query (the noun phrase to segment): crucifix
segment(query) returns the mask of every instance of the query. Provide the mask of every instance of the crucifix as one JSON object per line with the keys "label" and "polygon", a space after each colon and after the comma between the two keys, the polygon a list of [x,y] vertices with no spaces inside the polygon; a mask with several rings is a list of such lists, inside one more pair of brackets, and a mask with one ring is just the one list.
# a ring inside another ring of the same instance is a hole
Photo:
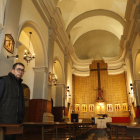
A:
{"label": "crucifix", "polygon": [[[97,71],[98,74],[98,92],[100,94],[100,92],[104,92],[101,90],[101,80],[100,80],[100,72],[101,70],[107,70],[107,68],[102,68],[102,69],[100,69],[100,63],[97,63],[97,69],[91,69],[91,71]],[[102,96],[100,95],[100,96]],[[102,94],[102,93],[101,93]]]}

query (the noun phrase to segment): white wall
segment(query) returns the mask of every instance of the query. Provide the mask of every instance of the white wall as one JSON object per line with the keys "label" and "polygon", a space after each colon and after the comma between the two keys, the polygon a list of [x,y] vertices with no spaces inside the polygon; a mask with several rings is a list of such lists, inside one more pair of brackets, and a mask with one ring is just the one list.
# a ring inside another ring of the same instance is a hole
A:
{"label": "white wall", "polygon": [[35,23],[38,27],[43,37],[44,43],[44,50],[43,50],[45,54],[46,57],[44,58],[46,61],[46,66],[48,66],[48,59],[47,55],[48,47],[48,28],[47,26],[40,15],[36,9],[36,8],[32,2],[31,0],[22,0],[21,14],[20,17],[19,26],[23,24],[23,23],[27,21],[31,21]]}
{"label": "white wall", "polygon": [[6,0],[0,0],[0,24],[3,25],[4,17],[5,8],[6,4]]}
{"label": "white wall", "polygon": [[63,53],[56,42],[54,42],[54,55],[53,53],[54,59],[57,57],[58,57],[62,66],[63,72],[64,70],[64,54]]}
{"label": "white wall", "polygon": [[[56,68],[59,67],[58,68],[57,70],[55,68],[56,75],[58,72],[58,75],[57,75],[59,79],[57,83],[58,85],[57,84],[54,91],[54,86],[53,88],[52,96],[54,101],[55,99],[55,106],[60,107],[60,106],[64,106],[64,101],[65,97],[64,93],[65,95],[64,90],[64,75],[65,77],[64,70],[64,55],[63,53],[56,42],[54,42],[54,52],[53,57],[54,55],[54,60],[58,59],[56,60],[58,60],[57,63],[61,63],[57,65]],[[59,74],[60,72],[57,71],[61,71],[63,71],[60,73],[62,73],[60,77]],[[54,97],[55,96],[57,97]]]}

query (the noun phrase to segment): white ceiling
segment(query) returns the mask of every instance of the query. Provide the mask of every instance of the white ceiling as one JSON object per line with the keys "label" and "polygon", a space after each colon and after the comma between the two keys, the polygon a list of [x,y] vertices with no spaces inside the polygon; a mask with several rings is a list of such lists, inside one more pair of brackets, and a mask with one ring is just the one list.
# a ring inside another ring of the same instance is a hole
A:
{"label": "white ceiling", "polygon": [[[99,48],[97,53],[102,54],[100,57],[96,57],[96,59],[102,59],[102,57],[113,57],[118,54],[119,48],[119,44],[120,38],[123,33],[123,29],[125,24],[125,19],[124,19],[127,0],[59,0],[57,4],[57,7],[59,7],[62,13],[63,20],[64,20],[67,32],[70,34],[71,40],[73,44],[76,51],[77,56],[81,59],[94,58],[95,60],[95,55],[92,53],[96,54],[97,50],[95,47],[93,42],[96,42],[96,48]],[[82,46],[82,49],[80,48],[79,51],[77,46]],[[104,43],[106,38],[108,41],[108,43]],[[114,38],[114,40],[112,39],[109,40],[109,38]],[[106,47],[106,53],[104,53],[105,49]],[[111,50],[114,48],[113,53]],[[85,54],[83,56],[83,50]],[[105,33],[104,31],[106,31],[106,35]],[[87,38],[88,36],[88,39],[84,39]],[[92,49],[92,52],[88,52],[91,51]],[[99,36],[102,35],[102,37]],[[90,36],[89,34],[90,31]]]}

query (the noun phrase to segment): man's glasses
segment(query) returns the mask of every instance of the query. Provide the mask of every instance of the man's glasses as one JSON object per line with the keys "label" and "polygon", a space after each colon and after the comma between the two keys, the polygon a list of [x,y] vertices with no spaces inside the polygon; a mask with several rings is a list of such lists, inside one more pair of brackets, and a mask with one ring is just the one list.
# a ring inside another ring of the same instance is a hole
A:
{"label": "man's glasses", "polygon": [[25,71],[25,70],[20,68],[16,68],[16,69],[19,73],[20,71],[24,73]]}

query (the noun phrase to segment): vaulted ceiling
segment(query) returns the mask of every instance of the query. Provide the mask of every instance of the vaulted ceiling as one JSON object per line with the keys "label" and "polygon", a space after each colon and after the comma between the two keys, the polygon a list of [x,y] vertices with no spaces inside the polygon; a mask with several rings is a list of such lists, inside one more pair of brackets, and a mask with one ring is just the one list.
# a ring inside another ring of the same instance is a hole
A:
{"label": "vaulted ceiling", "polygon": [[57,7],[59,7],[61,11],[63,19],[65,23],[65,28],[70,37],[71,40],[74,46],[76,54],[80,59],[84,59],[93,58],[96,60],[101,60],[103,56],[104,57],[114,57],[118,54],[119,50],[119,44],[122,33],[123,35],[123,31],[125,24],[125,19],[124,19],[127,0],[55,0]]}

